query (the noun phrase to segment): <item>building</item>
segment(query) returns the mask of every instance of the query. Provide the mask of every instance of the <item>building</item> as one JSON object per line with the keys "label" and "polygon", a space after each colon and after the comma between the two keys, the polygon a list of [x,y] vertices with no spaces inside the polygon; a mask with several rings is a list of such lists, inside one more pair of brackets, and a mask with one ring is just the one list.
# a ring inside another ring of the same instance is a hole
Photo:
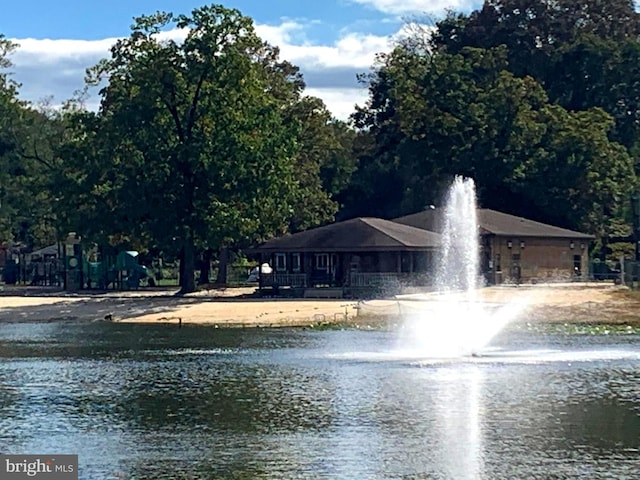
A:
{"label": "building", "polygon": [[[477,209],[477,216],[481,249],[481,270],[487,281],[496,284],[507,282],[530,282],[581,278],[588,273],[589,243],[595,236],[550,225],[489,209]],[[394,219],[398,223],[437,232],[441,231],[439,209],[431,209]]]}
{"label": "building", "polygon": [[303,289],[306,297],[310,295],[309,289],[325,288],[344,293],[346,289],[352,294],[359,289],[396,284],[429,283],[433,263],[434,253],[440,245],[440,234],[411,226],[377,218],[356,218],[273,239],[251,250],[252,255],[259,258],[260,264],[269,263],[273,269],[272,273],[260,275],[260,287]]}

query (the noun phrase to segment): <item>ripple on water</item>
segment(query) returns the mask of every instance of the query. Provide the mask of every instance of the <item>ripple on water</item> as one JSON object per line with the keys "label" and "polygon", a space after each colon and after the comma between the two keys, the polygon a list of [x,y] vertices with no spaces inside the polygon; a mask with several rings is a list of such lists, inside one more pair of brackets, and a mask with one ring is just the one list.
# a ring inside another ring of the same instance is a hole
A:
{"label": "ripple on water", "polygon": [[505,339],[476,357],[429,359],[422,354],[397,351],[392,332],[224,332],[218,338],[209,330],[186,332],[190,337],[175,337],[177,330],[122,330],[98,330],[71,338],[79,347],[60,356],[58,345],[50,350],[38,339],[39,354],[0,362],[0,442],[9,452],[52,451],[64,446],[68,453],[81,453],[83,479],[115,478],[296,478],[545,478],[552,474],[564,478],[631,478],[640,446],[640,359],[632,339],[553,337],[526,334]]}

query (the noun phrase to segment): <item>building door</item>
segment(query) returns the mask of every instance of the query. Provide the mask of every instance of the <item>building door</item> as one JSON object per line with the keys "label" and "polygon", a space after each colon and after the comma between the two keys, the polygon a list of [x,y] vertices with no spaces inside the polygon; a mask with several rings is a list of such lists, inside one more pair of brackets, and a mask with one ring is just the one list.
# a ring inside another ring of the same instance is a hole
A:
{"label": "building door", "polygon": [[511,270],[510,275],[512,279],[516,284],[520,284],[522,275],[521,268],[521,254],[512,254]]}
{"label": "building door", "polygon": [[486,282],[490,284],[496,282],[495,276],[494,263],[492,260],[491,238],[487,236],[482,238],[481,261],[481,273],[484,277]]}
{"label": "building door", "polygon": [[580,255],[573,255],[573,273],[575,277],[581,277],[582,260],[582,256]]}
{"label": "building door", "polygon": [[324,253],[320,254],[314,254],[314,268],[311,277],[311,282],[313,286],[328,285],[330,282],[330,258],[329,254]]}

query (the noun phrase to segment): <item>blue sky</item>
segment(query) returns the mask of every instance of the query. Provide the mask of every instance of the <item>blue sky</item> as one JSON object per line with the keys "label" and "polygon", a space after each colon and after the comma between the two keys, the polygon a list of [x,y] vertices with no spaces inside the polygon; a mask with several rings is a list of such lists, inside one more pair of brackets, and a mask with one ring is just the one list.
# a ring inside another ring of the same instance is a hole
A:
{"label": "blue sky", "polygon": [[[366,91],[356,82],[356,75],[368,70],[376,53],[388,50],[401,30],[406,18],[427,13],[437,17],[447,8],[466,12],[481,5],[477,0],[229,0],[219,3],[238,9],[244,14],[253,18],[258,32],[264,39],[281,48],[282,57],[299,66],[305,76],[309,94],[322,98],[337,118],[346,118],[353,110],[355,104],[362,104],[366,99]],[[0,32],[21,46],[12,58],[14,78],[22,84],[20,91],[21,97],[35,103],[47,98],[55,105],[61,103],[83,86],[84,70],[106,55],[109,47],[118,37],[127,36],[133,17],[161,10],[185,14],[208,2],[187,0],[112,0],[104,3],[87,0],[16,0],[4,2],[0,19]],[[95,92],[87,104],[94,108],[100,100]]]}

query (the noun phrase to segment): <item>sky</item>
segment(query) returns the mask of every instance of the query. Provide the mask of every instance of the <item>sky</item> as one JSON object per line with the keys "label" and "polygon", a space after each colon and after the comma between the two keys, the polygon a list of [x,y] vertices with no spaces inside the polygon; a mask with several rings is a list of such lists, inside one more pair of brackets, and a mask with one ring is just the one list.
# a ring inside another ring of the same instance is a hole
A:
{"label": "sky", "polygon": [[[357,74],[369,72],[377,53],[388,51],[409,18],[441,19],[446,9],[467,12],[481,5],[478,0],[217,0],[227,7],[237,9],[254,20],[257,32],[263,39],[280,48],[281,57],[300,67],[307,85],[306,94],[321,97],[336,118],[347,119],[357,105],[363,105],[367,98],[367,89],[357,82]],[[20,83],[20,97],[35,104],[43,102],[58,106],[84,86],[85,70],[107,56],[111,45],[119,38],[128,36],[134,17],[159,11],[188,14],[195,8],[206,5],[207,1],[177,0],[12,0],[3,2],[0,20],[0,33],[20,46],[11,57],[13,79]],[[97,108],[99,100],[98,90],[92,90],[87,101],[88,108]]]}

